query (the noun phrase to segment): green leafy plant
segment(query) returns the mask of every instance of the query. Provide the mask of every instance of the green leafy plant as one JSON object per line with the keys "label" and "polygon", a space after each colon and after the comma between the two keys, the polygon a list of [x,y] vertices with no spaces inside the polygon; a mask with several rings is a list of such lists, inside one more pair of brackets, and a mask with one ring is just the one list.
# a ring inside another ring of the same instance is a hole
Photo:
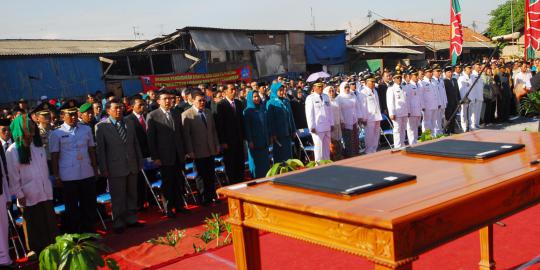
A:
{"label": "green leafy plant", "polygon": [[445,134],[440,134],[434,137],[431,131],[432,130],[427,129],[419,136],[418,140],[419,142],[423,142],[440,138],[445,137],[449,136]]}
{"label": "green leafy plant", "polygon": [[521,102],[520,111],[526,115],[533,115],[537,116],[540,115],[540,91],[536,91],[530,93],[526,96],[522,98]]}
{"label": "green leafy plant", "polygon": [[48,246],[40,253],[39,260],[39,269],[44,270],[85,269],[92,270],[107,266],[108,269],[115,270],[119,269],[118,265],[114,259],[108,258],[104,260],[100,253],[103,252],[108,252],[112,251],[108,247],[98,242],[103,238],[98,234],[66,234],[56,237],[56,242]]}
{"label": "green leafy plant", "polygon": [[198,246],[194,243],[192,243],[193,248],[195,253],[198,253],[206,250],[206,248],[201,246]]}
{"label": "green leafy plant", "polygon": [[332,163],[332,161],[330,160],[321,160],[317,162],[315,161],[310,161],[307,165],[306,163],[306,168],[312,168],[318,166]]}
{"label": "green leafy plant", "polygon": [[167,233],[164,237],[159,237],[152,239],[148,240],[147,242],[152,244],[155,245],[163,245],[173,247],[178,254],[179,252],[176,247],[182,240],[185,236],[186,232],[186,230],[173,229],[168,232]]}
{"label": "green leafy plant", "polygon": [[296,159],[290,159],[284,162],[276,163],[271,167],[266,176],[269,177],[289,172],[304,168],[304,164],[300,160]]}
{"label": "green leafy plant", "polygon": [[[210,217],[205,218],[205,224],[203,227],[207,230],[201,234],[197,237],[207,244],[216,239],[216,247],[230,243],[230,237],[232,230],[231,225],[227,222],[217,213],[212,213]],[[220,237],[225,231],[226,233],[225,239],[220,243]]]}
{"label": "green leafy plant", "polygon": [[333,162],[330,160],[321,160],[317,162],[316,161],[312,161],[304,165],[303,162],[297,159],[289,159],[289,160],[279,163],[274,164],[267,173],[266,177],[269,177],[289,172],[306,168],[310,168],[331,163]]}

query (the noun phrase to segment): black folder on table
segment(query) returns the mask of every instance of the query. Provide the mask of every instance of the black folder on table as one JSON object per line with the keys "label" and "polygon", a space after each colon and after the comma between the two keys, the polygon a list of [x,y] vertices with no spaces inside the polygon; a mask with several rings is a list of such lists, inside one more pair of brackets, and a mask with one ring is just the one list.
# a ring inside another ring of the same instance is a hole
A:
{"label": "black folder on table", "polygon": [[335,194],[352,195],[359,194],[378,189],[398,184],[415,179],[416,176],[406,174],[384,171],[373,170],[358,168],[335,165],[321,167],[294,174],[276,177],[273,182],[277,184],[292,186],[318,191]]}
{"label": "black folder on table", "polygon": [[523,148],[526,145],[520,144],[506,143],[484,142],[449,139],[434,142],[406,148],[406,152],[411,153],[447,157],[467,159],[484,159],[497,156]]}

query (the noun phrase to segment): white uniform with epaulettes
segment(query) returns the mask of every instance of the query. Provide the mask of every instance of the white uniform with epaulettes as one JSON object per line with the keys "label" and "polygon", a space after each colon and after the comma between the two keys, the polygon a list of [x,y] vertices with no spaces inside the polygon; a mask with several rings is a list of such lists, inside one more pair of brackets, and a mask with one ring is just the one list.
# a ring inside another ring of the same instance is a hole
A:
{"label": "white uniform with epaulettes", "polygon": [[393,126],[393,131],[394,147],[399,148],[404,146],[406,131],[406,126],[409,113],[408,105],[406,100],[407,98],[406,93],[399,84],[394,84],[387,89],[386,96],[388,111],[390,119],[395,118],[392,120]]}
{"label": "white uniform with epaulettes", "polygon": [[[315,161],[326,160],[330,159],[331,129],[334,124],[334,119],[329,97],[325,94],[311,93],[306,99],[305,104],[307,124],[312,136],[314,143],[314,151]],[[315,128],[315,133],[311,132]]]}
{"label": "white uniform with epaulettes", "polygon": [[380,122],[382,119],[382,115],[380,107],[379,98],[376,89],[371,89],[366,86],[364,86],[361,91],[357,94],[361,119],[367,122],[365,129],[365,137],[366,153],[373,153],[377,151],[380,134]]}
{"label": "white uniform with epaulettes", "polygon": [[426,77],[422,81],[422,94],[424,107],[423,116],[422,127],[422,131],[430,130],[434,135],[436,126],[435,124],[435,120],[438,116],[438,112],[440,108],[439,91],[437,85],[431,80]]}
{"label": "white uniform with epaulettes", "polygon": [[417,143],[418,137],[418,130],[421,123],[422,113],[424,108],[423,101],[423,96],[422,84],[419,82],[415,82],[411,80],[404,88],[407,96],[407,100],[409,115],[407,122],[407,136],[409,145],[413,145]]}

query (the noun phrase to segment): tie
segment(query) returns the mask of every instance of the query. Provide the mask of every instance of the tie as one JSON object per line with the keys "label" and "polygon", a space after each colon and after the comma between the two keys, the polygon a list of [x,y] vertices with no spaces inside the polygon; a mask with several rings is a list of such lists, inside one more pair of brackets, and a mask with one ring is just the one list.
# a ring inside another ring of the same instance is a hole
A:
{"label": "tie", "polygon": [[145,131],[147,130],[147,129],[144,117],[141,115],[140,114],[139,119],[140,124]]}
{"label": "tie", "polygon": [[199,114],[206,127],[207,127],[207,123],[205,115],[203,110],[199,110]]}
{"label": "tie", "polygon": [[127,141],[127,137],[125,128],[122,122],[121,124],[120,121],[118,121],[115,126],[123,142],[126,143]]}
{"label": "tie", "polygon": [[236,111],[234,99],[231,103],[230,101],[231,106],[236,113]]}
{"label": "tie", "polygon": [[174,130],[174,125],[170,111],[166,112],[166,115],[167,121],[170,127]]}

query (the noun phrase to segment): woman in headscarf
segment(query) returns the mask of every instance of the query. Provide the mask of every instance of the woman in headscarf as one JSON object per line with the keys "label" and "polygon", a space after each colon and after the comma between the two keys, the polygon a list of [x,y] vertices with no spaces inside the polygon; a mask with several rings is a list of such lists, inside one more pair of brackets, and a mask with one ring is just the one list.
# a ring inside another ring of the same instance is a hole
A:
{"label": "woman in headscarf", "polygon": [[252,90],[247,93],[246,100],[246,108],[243,113],[244,117],[245,134],[245,138],[248,144],[248,160],[250,173],[254,179],[264,177],[268,171],[270,166],[270,162],[268,154],[269,138],[267,127],[266,110],[263,105],[258,90]]}
{"label": "woman in headscarf", "polygon": [[359,152],[359,142],[358,131],[359,133],[358,122],[359,116],[356,97],[350,90],[350,85],[346,82],[342,82],[340,85],[340,92],[336,100],[339,105],[341,116],[341,129],[345,148],[344,151],[344,157],[352,157],[356,156]]}
{"label": "woman in headscarf", "polygon": [[266,106],[267,112],[268,129],[271,137],[270,138],[273,145],[273,158],[275,163],[285,161],[292,158],[292,151],[291,142],[296,133],[296,128],[292,113],[291,107],[289,102],[285,97],[285,87],[280,83],[278,82],[273,84],[270,89],[271,93]]}
{"label": "woman in headscarf", "polygon": [[340,126],[342,121],[341,117],[341,113],[339,105],[336,100],[336,92],[334,86],[327,86],[323,89],[323,93],[329,96],[330,100],[330,105],[332,109],[334,119],[333,123],[335,123],[331,132],[331,143],[330,150],[331,158],[333,161],[342,159],[342,144],[341,142],[342,138],[342,134]]}
{"label": "woman in headscarf", "polygon": [[47,155],[36,127],[27,114],[23,114],[16,117],[10,125],[14,142],[7,150],[6,155],[9,171],[10,187],[11,193],[15,195],[17,199],[17,204],[22,210],[23,217],[24,221],[23,225],[28,249],[37,254],[50,244],[54,242],[57,234],[56,219],[53,207],[53,201],[52,185],[49,179],[49,172],[47,164]]}

